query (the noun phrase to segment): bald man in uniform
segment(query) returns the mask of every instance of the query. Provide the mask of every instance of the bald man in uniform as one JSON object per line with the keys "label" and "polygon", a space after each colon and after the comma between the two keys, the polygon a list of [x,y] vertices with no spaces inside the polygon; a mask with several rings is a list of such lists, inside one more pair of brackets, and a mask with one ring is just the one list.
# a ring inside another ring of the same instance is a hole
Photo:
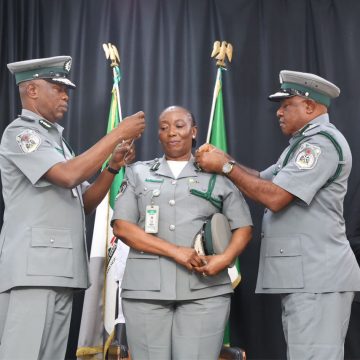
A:
{"label": "bald man in uniform", "polygon": [[343,202],[352,165],[351,151],[345,138],[329,120],[328,109],[331,99],[337,97],[341,91],[336,85],[314,74],[283,70],[280,74],[281,90],[269,96],[269,100],[280,102],[277,115],[282,133],[291,137],[290,144],[284,151],[276,163],[260,173],[237,163],[228,155],[210,145],[203,145],[196,154],[196,160],[203,169],[210,172],[225,173],[244,194],[266,207],[262,226],[260,259],[256,293],[280,293],[282,306],[282,319],[287,348],[288,359],[295,360],[338,360],[344,358],[344,341],[348,326],[354,292],[360,289],[360,270],[345,234],[345,225],[343,215]]}

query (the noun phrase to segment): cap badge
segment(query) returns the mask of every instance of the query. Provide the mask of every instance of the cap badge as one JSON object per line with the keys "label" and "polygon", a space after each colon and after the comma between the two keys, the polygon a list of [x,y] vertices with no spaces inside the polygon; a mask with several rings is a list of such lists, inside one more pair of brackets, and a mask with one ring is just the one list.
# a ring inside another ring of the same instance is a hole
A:
{"label": "cap badge", "polygon": [[321,151],[320,147],[307,143],[303,143],[298,150],[295,156],[295,163],[298,168],[302,170],[304,169],[305,170],[312,169],[315,167],[319,157],[321,153]]}
{"label": "cap badge", "polygon": [[26,129],[16,136],[16,140],[19,146],[24,153],[30,153],[36,151],[38,147],[39,147],[41,143],[41,139],[39,135],[34,130]]}
{"label": "cap badge", "polygon": [[71,59],[67,60],[64,64],[64,69],[68,72],[70,72],[72,63],[72,60]]}

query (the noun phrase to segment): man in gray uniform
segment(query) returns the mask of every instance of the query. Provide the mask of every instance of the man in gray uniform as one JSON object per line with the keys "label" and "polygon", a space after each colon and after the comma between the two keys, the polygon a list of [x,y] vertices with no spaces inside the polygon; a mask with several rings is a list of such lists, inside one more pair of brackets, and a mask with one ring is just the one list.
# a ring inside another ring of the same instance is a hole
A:
{"label": "man in gray uniform", "polygon": [[243,193],[266,207],[262,225],[260,261],[256,291],[260,293],[281,293],[283,327],[287,345],[288,358],[294,360],[314,359],[319,360],[341,359],[344,355],[343,345],[348,326],[354,291],[360,290],[360,270],[345,234],[345,227],[343,215],[343,203],[352,164],[351,152],[343,135],[330,123],[327,111],[331,98],[337,97],[340,91],[334,84],[316,75],[285,70],[280,72],[281,90],[268,98],[272,101],[279,101],[280,105],[277,114],[282,132],[291,137],[289,146],[282,154],[277,163],[260,173],[236,163],[228,155],[209,145],[202,146],[196,154],[196,160],[203,169],[210,172],[221,172],[224,167],[228,176]]}
{"label": "man in gray uniform", "polygon": [[[15,74],[23,107],[21,115],[6,128],[2,137],[0,148],[0,165],[5,206],[4,221],[0,237],[0,359],[64,359],[70,322],[73,292],[77,289],[84,289],[89,286],[84,214],[92,212],[106,194],[118,169],[123,163],[127,152],[134,151],[128,146],[120,146],[121,141],[139,137],[145,126],[143,113],[138,113],[127,119],[83,154],[74,157],[70,148],[62,137],[63,128],[57,123],[68,109],[68,88],[76,88],[68,78],[71,66],[71,56],[59,56],[50,58],[37,59],[8,64],[9,70]],[[99,175],[91,186],[86,180],[96,174],[113,151],[108,168]]]}

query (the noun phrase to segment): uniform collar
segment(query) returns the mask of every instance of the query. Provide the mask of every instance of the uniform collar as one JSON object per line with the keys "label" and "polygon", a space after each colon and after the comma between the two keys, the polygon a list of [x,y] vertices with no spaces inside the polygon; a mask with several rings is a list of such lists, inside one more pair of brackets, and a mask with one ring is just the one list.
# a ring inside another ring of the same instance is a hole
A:
{"label": "uniform collar", "polygon": [[[178,177],[178,179],[186,177],[192,177],[197,176],[197,173],[196,168],[194,164],[194,158],[192,154],[188,162],[184,168],[181,172]],[[156,174],[172,178],[174,177],[172,172],[170,168],[164,155],[160,160],[159,158],[159,164],[160,164],[158,168],[155,172]]]}
{"label": "uniform collar", "polygon": [[29,121],[33,121],[39,124],[40,126],[48,131],[53,128],[57,130],[60,134],[63,132],[63,127],[56,123],[52,123],[35,113],[27,109],[22,109],[21,118],[24,120]]}
{"label": "uniform collar", "polygon": [[319,126],[329,124],[329,117],[328,113],[325,113],[313,119],[300,129],[296,132],[294,133],[289,142],[291,143],[300,136],[304,135],[304,131],[305,133],[306,131]]}

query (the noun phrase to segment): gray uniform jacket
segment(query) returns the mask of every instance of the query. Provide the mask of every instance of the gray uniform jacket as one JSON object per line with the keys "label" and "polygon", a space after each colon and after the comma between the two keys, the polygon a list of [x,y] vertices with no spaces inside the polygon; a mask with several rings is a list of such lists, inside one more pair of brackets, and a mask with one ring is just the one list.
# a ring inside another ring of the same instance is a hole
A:
{"label": "gray uniform jacket", "polygon": [[[308,136],[292,155],[289,162],[283,168],[282,164],[289,148],[284,151],[277,163],[261,173],[261,177],[269,180],[292,194],[297,198],[281,211],[274,213],[266,208],[262,226],[262,237],[259,268],[256,291],[260,293],[281,293],[310,292],[317,293],[360,290],[360,270],[345,234],[345,224],[343,216],[343,202],[347,189],[347,184],[352,164],[351,152],[347,142],[343,136],[329,121],[328,115],[324,114],[312,120],[308,126],[290,139],[290,147],[302,132]],[[345,163],[338,178],[328,186],[323,187],[327,180],[335,174],[339,161],[339,156],[333,143],[326,137],[319,134],[321,130],[331,134],[341,147]]]}
{"label": "gray uniform jacket", "polygon": [[[155,161],[138,162],[126,168],[126,174],[127,188],[123,187],[116,202],[113,219],[121,219],[136,224],[141,228],[145,228],[145,214],[146,206],[152,203],[159,206],[159,231],[155,235],[179,246],[192,247],[195,234],[201,229],[205,220],[219,210],[207,200],[190,193],[190,189],[196,189],[203,192],[207,191],[211,175],[196,170],[192,157],[176,180],[164,158],[163,158],[158,161],[158,169],[151,169]],[[168,258],[138,251],[131,249],[127,260],[125,272],[122,284],[122,297],[127,298],[147,299],[180,300],[203,298],[210,297],[232,292],[230,280],[226,269],[217,275],[204,277],[190,271]],[[223,201],[222,213],[229,219],[231,229],[252,225],[251,218],[248,207],[242,195],[238,190],[226,177],[217,175],[216,181],[212,196]]]}
{"label": "gray uniform jacket", "polygon": [[0,237],[0,293],[16,286],[50,286],[80,288],[85,288],[89,285],[82,192],[89,185],[85,183],[72,190],[53,185],[42,177],[52,166],[73,156],[62,140],[62,127],[57,124],[52,124],[29,111],[23,110],[21,116],[13,121],[4,131],[0,147],[0,164],[3,196],[5,204],[4,221]]}

